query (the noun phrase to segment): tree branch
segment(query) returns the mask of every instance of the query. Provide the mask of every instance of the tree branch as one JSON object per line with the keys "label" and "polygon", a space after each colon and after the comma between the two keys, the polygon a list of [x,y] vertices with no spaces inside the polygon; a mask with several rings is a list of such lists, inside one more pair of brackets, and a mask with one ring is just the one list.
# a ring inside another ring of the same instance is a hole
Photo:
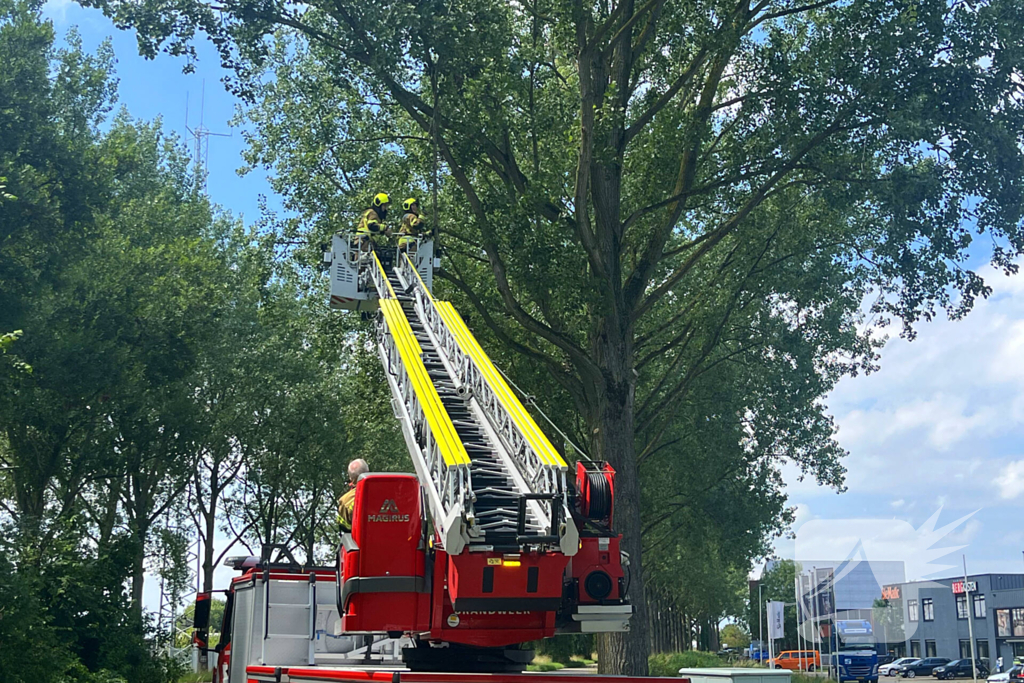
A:
{"label": "tree branch", "polygon": [[520,342],[512,337],[493,319],[488,308],[473,289],[460,277],[445,270],[441,269],[435,271],[435,275],[451,283],[467,297],[484,322],[501,343],[523,355],[544,364],[560,384],[568,390],[574,393],[582,392],[582,387],[576,379],[564,371],[561,363],[555,358],[539,350]]}
{"label": "tree branch", "polygon": [[692,255],[670,276],[660,285],[653,290],[635,310],[634,319],[639,319],[649,310],[654,303],[669,291],[708,253],[723,239],[735,229],[764,199],[772,188],[789,173],[799,161],[822,142],[842,127],[837,119],[834,123],[814,136],[797,151],[789,161],[781,166],[748,200],[737,213],[706,236],[696,252]]}
{"label": "tree branch", "polygon": [[707,47],[702,47],[694,57],[690,65],[649,108],[634,121],[625,131],[625,140],[627,144],[648,125],[659,112],[672,101],[682,88],[686,86],[694,77],[698,73],[710,51]]}

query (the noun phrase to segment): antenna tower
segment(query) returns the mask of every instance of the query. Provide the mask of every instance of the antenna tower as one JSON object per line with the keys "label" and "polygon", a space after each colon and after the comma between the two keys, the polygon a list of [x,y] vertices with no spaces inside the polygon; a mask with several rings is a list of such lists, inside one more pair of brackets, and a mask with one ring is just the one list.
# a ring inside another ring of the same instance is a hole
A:
{"label": "antenna tower", "polygon": [[188,115],[189,111],[188,94],[186,96],[185,126],[187,133],[187,140],[192,153],[195,174],[201,188],[205,193],[208,173],[209,137],[231,137],[231,134],[218,133],[210,131],[204,124],[205,94],[205,79],[203,79],[201,95],[200,120],[198,126],[190,127],[188,123]]}

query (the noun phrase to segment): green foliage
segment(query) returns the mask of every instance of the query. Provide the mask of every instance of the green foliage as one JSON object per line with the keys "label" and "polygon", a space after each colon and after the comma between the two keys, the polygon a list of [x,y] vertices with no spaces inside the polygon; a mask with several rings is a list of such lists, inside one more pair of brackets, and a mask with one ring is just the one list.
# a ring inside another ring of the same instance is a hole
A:
{"label": "green foliage", "polygon": [[[592,456],[610,460],[620,471],[617,504],[639,594],[648,565],[656,579],[684,562],[704,576],[742,572],[791,521],[779,472],[784,462],[841,491],[845,473],[824,398],[841,377],[873,370],[879,343],[871,328],[898,319],[907,335],[943,310],[959,318],[990,288],[965,263],[981,234],[995,266],[1009,272],[1024,249],[1024,110],[1013,77],[1024,61],[1024,11],[1016,0],[987,0],[972,6],[929,0],[907,6],[894,0],[811,3],[662,0],[612,4],[544,0],[529,10],[498,0],[456,3],[330,2],[208,5],[187,0],[86,0],[139,32],[141,51],[193,55],[195,31],[208,32],[237,77],[231,85],[252,101],[249,165],[273,168],[275,186],[298,217],[282,224],[283,235],[306,234],[313,245],[350,222],[372,192],[402,188],[425,195],[435,146],[443,159],[440,226],[448,259],[439,275],[478,331],[488,327],[487,345]],[[738,578],[721,591],[707,584],[678,596],[695,604],[706,623],[736,607]],[[634,674],[645,668],[645,607],[640,597],[629,647],[621,648]],[[872,324],[863,324],[862,303],[869,298]]]}
{"label": "green foliage", "polygon": [[721,630],[721,639],[723,646],[733,648],[743,649],[749,646],[751,641],[750,634],[738,624],[732,623],[724,626]]}
{"label": "green foliage", "polygon": [[775,560],[770,570],[762,574],[759,604],[756,585],[751,592],[746,620],[751,626],[751,634],[758,633],[757,621],[761,618],[761,632],[767,639],[767,614],[763,604],[768,601],[777,601],[789,603],[784,609],[784,636],[778,643],[776,650],[798,649],[795,597],[795,577],[800,565],[791,560]]}
{"label": "green foliage", "polygon": [[589,658],[596,649],[595,640],[593,634],[567,634],[559,635],[544,640],[532,642],[527,646],[534,649],[539,656],[547,657],[568,667],[573,658]]}
{"label": "green foliage", "polygon": [[686,652],[663,653],[653,654],[649,659],[650,676],[678,677],[678,671],[682,668],[701,668],[720,667],[726,664],[715,654],[697,651],[684,651]]}
{"label": "green foliage", "polygon": [[[0,535],[4,565],[0,567],[0,667],[12,680],[157,683],[177,679],[178,665],[156,654],[168,638],[168,624],[154,624],[141,608],[146,573],[156,574],[171,598],[183,596],[196,579],[185,557],[195,538],[193,521],[208,511],[210,526],[198,525],[207,550],[221,526],[230,531],[225,498],[244,501],[236,511],[242,543],[277,539],[321,559],[336,546],[332,514],[348,457],[365,446],[342,426],[348,410],[338,386],[374,392],[353,368],[338,363],[341,343],[360,345],[360,332],[323,322],[323,304],[304,301],[302,281],[274,260],[274,242],[218,213],[203,194],[177,141],[164,136],[159,125],[135,121],[124,111],[108,119],[117,93],[109,44],[88,55],[73,32],[65,49],[54,50],[52,26],[40,18],[37,4],[0,1],[0,102],[0,171],[7,189],[0,204],[0,330],[19,330],[0,337]],[[245,500],[243,485],[270,489],[273,512]],[[378,467],[388,465],[393,433],[378,430]]]}
{"label": "green foliage", "polygon": [[213,671],[208,671],[206,672],[192,673],[181,676],[176,683],[207,683],[213,680],[212,679]]}
{"label": "green foliage", "polygon": [[[995,266],[1009,272],[1024,249],[1024,110],[1014,76],[1024,65],[1024,10],[1017,0],[986,0],[970,5],[887,0],[811,3],[660,0],[612,4],[543,0],[527,10],[500,0],[441,3],[332,1],[205,4],[187,0],[86,0],[138,32],[141,51],[193,55],[196,31],[208,32],[237,76],[231,86],[252,102],[249,165],[273,168],[275,185],[296,217],[272,226],[283,238],[309,238],[297,259],[308,261],[328,233],[347,227],[368,196],[382,188],[425,194],[435,145],[443,159],[440,228],[447,256],[438,291],[457,300],[488,348],[589,453],[617,467],[617,520],[632,558],[636,615],[622,668],[636,674],[647,668],[644,569],[705,625],[737,608],[744,572],[791,521],[779,469],[786,463],[840,491],[844,481],[843,455],[823,399],[842,377],[872,370],[880,342],[873,327],[897,320],[910,337],[916,324],[940,313],[961,317],[990,288],[965,264],[984,242]],[[14,105],[34,122],[31,140],[55,141],[69,159],[84,159],[80,132],[104,90],[87,60],[67,60],[80,116],[52,117],[46,58],[0,46],[0,58],[14,78],[36,83]],[[29,250],[48,255],[87,233],[92,178],[69,164],[66,196],[41,197],[25,171],[0,166],[19,201],[0,204],[0,213],[27,200],[63,220],[41,220],[30,240],[3,241],[22,265]],[[290,403],[244,472],[262,501],[303,491],[303,511],[329,500],[324,478],[307,481],[285,458],[286,451],[316,449],[298,433],[302,414]],[[291,526],[312,553],[318,520],[287,506],[249,511],[240,493],[229,514],[262,541]],[[368,414],[385,407],[368,373],[352,387]],[[42,288],[41,270],[12,265],[18,288]],[[291,285],[310,293],[323,284],[305,272]],[[346,341],[366,353],[364,334],[353,325]],[[372,453],[378,441],[352,437],[346,444]],[[695,579],[682,589],[666,579],[681,570]],[[394,430],[381,427],[390,468]],[[299,392],[301,406],[314,406],[313,393]],[[22,221],[0,222],[22,236]],[[49,167],[39,163],[30,172],[46,178]]]}

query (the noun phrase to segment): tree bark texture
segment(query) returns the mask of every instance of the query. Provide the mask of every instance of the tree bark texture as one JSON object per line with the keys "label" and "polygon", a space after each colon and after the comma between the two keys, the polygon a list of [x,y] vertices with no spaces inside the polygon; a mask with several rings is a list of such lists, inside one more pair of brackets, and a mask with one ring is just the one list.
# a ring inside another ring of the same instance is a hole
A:
{"label": "tree bark texture", "polygon": [[621,548],[629,555],[628,578],[628,594],[634,610],[628,633],[605,636],[598,639],[599,669],[601,673],[644,676],[648,674],[648,658],[650,651],[650,634],[641,551],[641,499],[634,439],[634,407],[636,383],[633,368],[631,334],[624,330],[606,328],[597,334],[593,348],[595,359],[601,366],[608,369],[590,389],[592,400],[588,414],[594,457],[607,461],[616,469],[615,488],[614,526],[623,536]]}

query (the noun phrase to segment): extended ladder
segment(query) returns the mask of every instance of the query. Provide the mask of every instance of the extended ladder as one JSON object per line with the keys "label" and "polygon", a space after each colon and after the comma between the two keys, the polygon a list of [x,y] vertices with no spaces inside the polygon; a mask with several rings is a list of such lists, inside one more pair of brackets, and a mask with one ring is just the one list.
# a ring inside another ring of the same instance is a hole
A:
{"label": "extended ladder", "polygon": [[387,272],[375,254],[368,268],[379,298],[378,348],[393,396],[393,405],[418,475],[423,484],[433,520],[447,552],[455,555],[465,550],[517,550],[524,547],[556,550],[573,556],[579,548],[578,533],[570,518],[566,484],[567,465],[525,410],[450,303],[435,300],[408,255],[399,254],[396,266]]}

